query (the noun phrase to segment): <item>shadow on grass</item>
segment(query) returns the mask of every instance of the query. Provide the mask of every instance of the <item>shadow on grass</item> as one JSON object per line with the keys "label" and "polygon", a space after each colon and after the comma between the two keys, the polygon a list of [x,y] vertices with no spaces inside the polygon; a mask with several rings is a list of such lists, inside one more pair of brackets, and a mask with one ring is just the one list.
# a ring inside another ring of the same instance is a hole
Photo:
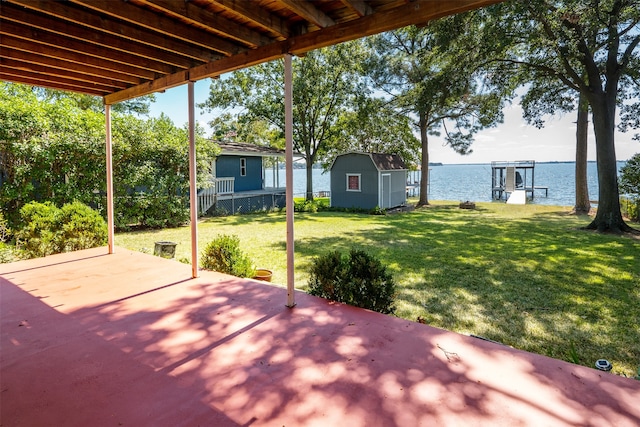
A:
{"label": "shadow on grass", "polygon": [[419,317],[431,325],[459,332],[479,335],[522,349],[590,366],[599,358],[606,358],[613,362],[615,372],[631,376],[635,374],[640,358],[640,280],[640,246],[632,239],[580,231],[584,218],[569,218],[562,212],[535,214],[529,217],[505,220],[471,211],[462,212],[448,205],[417,210],[413,213],[387,217],[377,227],[361,231],[352,229],[330,238],[308,237],[296,243],[296,252],[306,257],[313,257],[334,250],[363,249],[375,255],[392,270],[399,286],[399,317],[415,320]]}

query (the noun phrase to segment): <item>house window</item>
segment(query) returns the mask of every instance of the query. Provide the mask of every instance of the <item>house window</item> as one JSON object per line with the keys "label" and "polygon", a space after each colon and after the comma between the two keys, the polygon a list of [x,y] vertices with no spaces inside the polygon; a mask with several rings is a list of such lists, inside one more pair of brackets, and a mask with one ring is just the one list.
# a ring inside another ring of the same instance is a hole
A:
{"label": "house window", "polygon": [[240,175],[242,176],[246,176],[247,168],[246,162],[246,158],[241,158],[240,161]]}
{"label": "house window", "polygon": [[347,181],[346,184],[346,191],[354,191],[359,192],[361,191],[360,182],[361,178],[361,174],[347,174],[346,177]]}

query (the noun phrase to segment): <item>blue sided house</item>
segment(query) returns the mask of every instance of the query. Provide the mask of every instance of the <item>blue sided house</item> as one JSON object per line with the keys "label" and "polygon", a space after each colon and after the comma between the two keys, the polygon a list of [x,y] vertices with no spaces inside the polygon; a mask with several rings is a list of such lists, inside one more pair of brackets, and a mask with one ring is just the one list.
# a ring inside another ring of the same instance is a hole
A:
{"label": "blue sided house", "polygon": [[[279,163],[285,154],[283,150],[252,144],[233,142],[220,142],[221,153],[212,164],[212,176],[210,186],[198,191],[199,214],[223,214],[244,213],[254,211],[285,207],[285,187],[279,187],[280,175]],[[268,167],[275,176],[270,181],[274,183],[272,187],[265,187],[265,172]]]}
{"label": "blue sided house", "polygon": [[379,208],[386,209],[406,205],[406,191],[407,169],[402,158],[395,154],[349,152],[337,156],[331,167],[331,207],[369,209]]}

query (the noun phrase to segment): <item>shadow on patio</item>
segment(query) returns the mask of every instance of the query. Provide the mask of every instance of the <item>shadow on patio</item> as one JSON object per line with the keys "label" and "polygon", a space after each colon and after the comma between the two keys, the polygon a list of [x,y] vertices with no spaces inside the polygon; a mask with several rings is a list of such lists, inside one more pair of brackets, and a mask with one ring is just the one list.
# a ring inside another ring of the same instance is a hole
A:
{"label": "shadow on patio", "polygon": [[601,425],[632,426],[640,424],[640,382],[392,317],[326,301],[299,292],[295,309],[285,308],[286,289],[263,283],[204,271],[199,279],[190,279],[190,266],[118,248],[115,255],[104,255],[104,248],[0,265],[1,305],[1,425],[129,426],[285,426],[544,425]]}

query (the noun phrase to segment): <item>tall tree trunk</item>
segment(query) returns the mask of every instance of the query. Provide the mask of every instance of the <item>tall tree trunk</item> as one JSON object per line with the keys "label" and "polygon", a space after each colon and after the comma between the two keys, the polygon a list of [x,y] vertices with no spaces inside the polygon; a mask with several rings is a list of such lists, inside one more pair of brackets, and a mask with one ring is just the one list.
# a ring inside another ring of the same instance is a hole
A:
{"label": "tall tree trunk", "polygon": [[420,111],[419,116],[419,120],[421,143],[421,168],[420,191],[419,200],[417,206],[422,206],[429,205],[428,197],[429,175],[429,160],[428,143],[427,126],[426,113]]}
{"label": "tall tree trunk", "polygon": [[588,127],[589,121],[588,117],[589,105],[588,101],[585,96],[581,93],[579,99],[577,118],[576,145],[575,180],[575,210],[576,214],[588,214],[591,208],[590,204],[587,177],[587,158],[588,136]]}
{"label": "tall tree trunk", "polygon": [[586,228],[606,232],[618,233],[632,230],[623,220],[620,208],[614,135],[615,129],[615,96],[605,93],[599,95],[595,94],[590,97],[590,103],[596,141],[596,146],[599,192],[598,207],[596,217]]}
{"label": "tall tree trunk", "polygon": [[313,196],[313,162],[309,161],[307,161],[306,166],[306,200],[309,201],[313,201],[314,197]]}

